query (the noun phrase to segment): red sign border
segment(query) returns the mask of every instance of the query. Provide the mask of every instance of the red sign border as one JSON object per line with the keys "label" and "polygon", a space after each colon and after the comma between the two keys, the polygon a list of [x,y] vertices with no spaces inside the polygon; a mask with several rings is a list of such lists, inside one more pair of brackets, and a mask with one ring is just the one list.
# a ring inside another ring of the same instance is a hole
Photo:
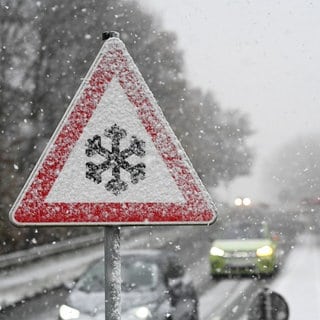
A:
{"label": "red sign border", "polygon": [[[216,218],[216,212],[215,207],[179,143],[129,54],[128,54],[124,45],[119,39],[113,38],[105,42],[92,67],[83,83],[80,87],[47,147],[10,213],[10,220],[17,225],[139,225],[162,224],[211,224]],[[45,199],[67,160],[69,155],[90,119],[105,91],[107,84],[116,77],[125,92],[129,100],[137,109],[137,114],[159,153],[165,162],[185,200],[184,204],[162,203],[46,203]]]}

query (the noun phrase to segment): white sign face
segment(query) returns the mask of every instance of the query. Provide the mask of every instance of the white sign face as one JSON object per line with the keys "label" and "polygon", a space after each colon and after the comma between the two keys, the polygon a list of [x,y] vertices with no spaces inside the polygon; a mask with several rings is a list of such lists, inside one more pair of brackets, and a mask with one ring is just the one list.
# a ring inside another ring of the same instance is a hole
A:
{"label": "white sign face", "polygon": [[29,179],[10,212],[10,220],[17,225],[84,225],[193,224],[207,224],[213,222],[216,217],[215,207],[176,137],[122,42],[118,39],[112,38],[105,42],[90,70],[75,96]]}
{"label": "white sign face", "polygon": [[[113,80],[108,86],[101,100],[84,130],[72,151],[62,170],[45,200],[47,202],[81,203],[118,202],[130,202],[143,203],[147,202],[172,203],[184,203],[185,200],[172,177],[166,165],[154,145],[149,135],[138,118],[137,113],[134,107],[129,101],[125,93],[117,81]],[[145,178],[135,184],[130,183],[130,172],[120,167],[120,180],[127,184],[127,189],[123,192],[116,194],[106,191],[104,185],[113,179],[112,172],[112,168],[107,169],[101,174],[102,182],[98,184],[90,179],[84,179],[87,170],[86,163],[91,162],[98,165],[107,160],[103,155],[97,153],[91,157],[86,156],[87,141],[97,135],[101,136],[101,147],[106,149],[111,153],[112,145],[111,139],[106,137],[104,132],[116,124],[121,129],[125,130],[126,136],[120,140],[120,152],[124,150],[130,146],[130,140],[133,135],[144,142],[144,155],[140,157],[133,154],[125,159],[131,166],[141,163],[145,164]]]}

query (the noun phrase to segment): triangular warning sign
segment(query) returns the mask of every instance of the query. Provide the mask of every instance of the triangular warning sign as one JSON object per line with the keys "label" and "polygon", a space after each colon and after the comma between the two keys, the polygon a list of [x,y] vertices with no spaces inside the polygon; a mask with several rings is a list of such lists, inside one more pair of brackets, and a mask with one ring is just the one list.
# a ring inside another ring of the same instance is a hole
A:
{"label": "triangular warning sign", "polygon": [[96,59],[65,114],[10,213],[10,220],[17,225],[84,225],[169,224],[212,223],[216,217],[214,205],[192,166],[124,45],[118,38],[110,38],[103,45]]}

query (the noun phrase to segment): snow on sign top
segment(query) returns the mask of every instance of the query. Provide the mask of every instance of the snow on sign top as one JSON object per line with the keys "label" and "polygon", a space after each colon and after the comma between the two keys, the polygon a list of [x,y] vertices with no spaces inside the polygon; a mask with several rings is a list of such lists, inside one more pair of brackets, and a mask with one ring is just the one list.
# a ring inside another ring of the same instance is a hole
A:
{"label": "snow on sign top", "polygon": [[215,207],[165,118],[124,45],[118,38],[109,38],[103,45],[97,57],[26,184],[9,214],[13,223],[19,225],[92,225],[185,224],[198,223],[207,224],[213,222],[216,217]]}

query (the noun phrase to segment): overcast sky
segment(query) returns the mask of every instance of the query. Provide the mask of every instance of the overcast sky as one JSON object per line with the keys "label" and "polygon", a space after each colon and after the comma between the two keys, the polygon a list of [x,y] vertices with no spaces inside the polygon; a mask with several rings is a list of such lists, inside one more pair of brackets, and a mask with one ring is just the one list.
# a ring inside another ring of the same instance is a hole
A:
{"label": "overcast sky", "polygon": [[320,110],[320,1],[292,0],[261,0],[257,1],[241,0],[138,0],[142,5],[161,17],[164,27],[177,33],[179,41],[178,45],[184,52],[187,78],[195,85],[213,91],[222,108],[237,108],[247,113],[256,132],[250,143],[255,147],[257,155],[256,163],[251,177],[240,179],[231,185],[227,192],[220,193],[223,198],[231,201],[236,195],[250,195],[258,200],[270,199],[264,194],[263,181],[261,175],[265,161],[285,142],[300,134],[319,132]]}

